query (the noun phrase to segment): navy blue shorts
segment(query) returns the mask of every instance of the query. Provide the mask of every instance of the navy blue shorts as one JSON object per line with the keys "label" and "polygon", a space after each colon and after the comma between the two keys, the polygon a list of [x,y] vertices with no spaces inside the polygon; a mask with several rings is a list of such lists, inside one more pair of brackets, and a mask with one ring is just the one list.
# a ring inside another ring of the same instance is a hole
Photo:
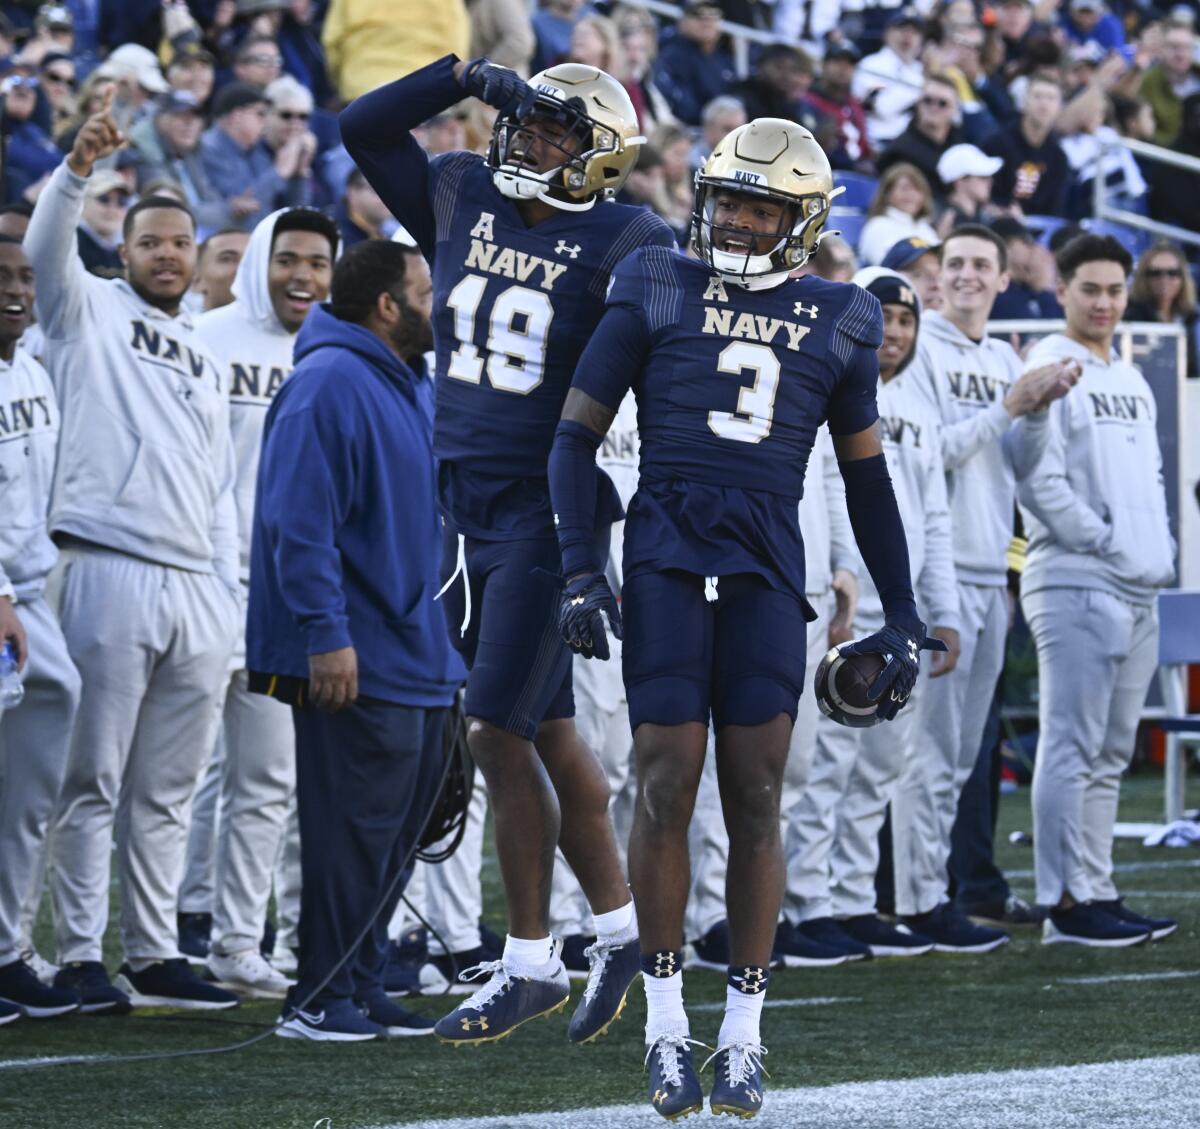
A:
{"label": "navy blue shorts", "polygon": [[795,721],[798,700],[803,690],[807,645],[806,606],[792,594],[772,587],[764,578],[753,574],[739,574],[720,578],[714,603],[706,599],[704,578],[685,571],[644,572],[626,580],[621,598],[624,625],[623,670],[632,729],[643,723],[675,725],[693,721],[707,724],[711,715],[715,727],[762,725],[783,712]]}
{"label": "navy blue shorts", "polygon": [[[451,637],[469,669],[464,705],[465,713],[532,741],[541,721],[574,717],[571,656],[558,630],[561,559],[556,540],[545,538],[489,542],[468,537],[464,539],[466,581],[459,575],[441,596]],[[447,524],[443,546],[442,582],[455,572],[458,559],[458,537]],[[470,614],[465,630],[467,584],[470,592]]]}

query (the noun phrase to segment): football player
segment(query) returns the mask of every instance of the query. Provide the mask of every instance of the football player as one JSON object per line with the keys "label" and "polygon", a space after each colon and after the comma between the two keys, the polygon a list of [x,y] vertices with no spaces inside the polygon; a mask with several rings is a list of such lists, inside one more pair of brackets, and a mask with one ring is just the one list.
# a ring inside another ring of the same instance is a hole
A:
{"label": "football player", "polygon": [[[510,923],[502,960],[483,963],[472,974],[491,978],[436,1026],[444,1042],[473,1043],[500,1039],[521,1023],[564,1006],[569,994],[567,975],[549,933],[548,904],[555,845],[560,844],[592,907],[595,934],[589,982],[569,1029],[572,1041],[588,1041],[602,1033],[619,1012],[639,967],[636,920],[608,814],[608,786],[601,766],[575,733],[570,655],[556,627],[561,567],[546,477],[554,431],[577,360],[604,313],[604,297],[613,271],[625,256],[643,244],[674,246],[669,228],[649,210],[607,202],[625,181],[641,145],[632,104],[618,81],[593,67],[562,63],[525,81],[483,58],[464,63],[450,56],[357,99],[339,118],[347,150],[432,264],[437,365],[434,447],[440,463],[439,488],[447,535],[447,617],[470,669],[465,700],[471,751],[488,784]],[[469,94],[498,109],[488,157],[458,151],[427,159],[410,131]],[[623,514],[611,482],[594,468],[590,473],[603,500],[595,511],[591,538],[605,541],[610,523]]]}
{"label": "football player", "polygon": [[550,478],[566,584],[560,620],[565,639],[583,654],[605,655],[603,615],[616,630],[621,621],[591,535],[597,503],[593,456],[629,386],[638,398],[641,478],[626,521],[623,664],[640,783],[629,853],[631,881],[639,911],[651,1103],[670,1119],[703,1108],[682,994],[682,924],[688,885],[687,831],[704,759],[710,717],[715,727],[718,776],[730,844],[726,900],[731,945],[726,1010],[716,1049],[711,1111],[753,1116],[762,1105],[760,1017],[784,881],[780,833],[780,789],[805,668],[807,605],[797,502],[817,427],[829,420],[855,535],[884,607],[886,626],[854,647],[885,657],[871,691],[885,720],[903,705],[916,679],[919,649],[929,644],[914,604],[905,539],[876,424],[881,305],[860,287],[789,275],[814,252],[829,214],[833,188],[829,161],[808,131],[792,122],[766,118],[736,129],[718,145],[698,175],[692,233],[697,259],[666,248],[642,248],[617,268],[603,323],[580,360],[551,454]]}

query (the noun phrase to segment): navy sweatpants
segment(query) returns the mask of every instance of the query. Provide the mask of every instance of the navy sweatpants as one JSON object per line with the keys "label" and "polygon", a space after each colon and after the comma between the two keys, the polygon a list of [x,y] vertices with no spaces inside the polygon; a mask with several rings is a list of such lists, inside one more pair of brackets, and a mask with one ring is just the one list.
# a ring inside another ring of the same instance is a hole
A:
{"label": "navy sweatpants", "polygon": [[[302,889],[299,928],[299,974],[293,998],[301,1002],[321,983],[367,922],[403,864],[423,826],[441,776],[443,728],[449,710],[407,707],[379,701],[361,699],[333,714],[310,707],[294,707],[297,761],[297,798],[301,846]],[[343,998],[361,998],[380,986],[387,950],[387,927],[408,879],[407,873],[392,892],[357,951],[336,973],[308,1008],[319,1010],[321,1002]]]}

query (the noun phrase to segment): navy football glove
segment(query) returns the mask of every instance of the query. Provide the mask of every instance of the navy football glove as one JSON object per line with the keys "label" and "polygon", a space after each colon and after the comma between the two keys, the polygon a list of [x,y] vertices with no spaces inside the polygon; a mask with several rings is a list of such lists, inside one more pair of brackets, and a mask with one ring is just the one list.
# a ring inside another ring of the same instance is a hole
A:
{"label": "navy football glove", "polygon": [[621,640],[623,629],[619,607],[605,576],[600,573],[591,573],[580,577],[566,585],[562,599],[559,616],[559,628],[569,648],[587,658],[595,657],[606,661],[611,656],[604,625],[604,616],[614,637]]}
{"label": "navy football glove", "polygon": [[461,75],[461,84],[468,93],[505,114],[514,114],[519,119],[523,118],[532,107],[538,95],[514,70],[494,64],[484,56],[468,62]]}
{"label": "navy football glove", "polygon": [[920,650],[947,651],[946,643],[926,636],[924,624],[917,621],[908,625],[888,624],[877,632],[842,648],[842,655],[875,653],[883,657],[886,663],[867,692],[869,699],[880,702],[876,711],[884,721],[893,719],[907,701],[915,684],[919,671],[919,654]]}

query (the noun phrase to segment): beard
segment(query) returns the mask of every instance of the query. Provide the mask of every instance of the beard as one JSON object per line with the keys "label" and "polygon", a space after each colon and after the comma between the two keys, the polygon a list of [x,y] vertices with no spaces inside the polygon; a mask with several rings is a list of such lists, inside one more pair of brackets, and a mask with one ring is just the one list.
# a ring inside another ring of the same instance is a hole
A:
{"label": "beard", "polygon": [[402,319],[391,335],[393,345],[402,358],[407,360],[420,356],[433,348],[434,344],[433,330],[430,320],[417,311],[413,310],[406,305],[402,305]]}

